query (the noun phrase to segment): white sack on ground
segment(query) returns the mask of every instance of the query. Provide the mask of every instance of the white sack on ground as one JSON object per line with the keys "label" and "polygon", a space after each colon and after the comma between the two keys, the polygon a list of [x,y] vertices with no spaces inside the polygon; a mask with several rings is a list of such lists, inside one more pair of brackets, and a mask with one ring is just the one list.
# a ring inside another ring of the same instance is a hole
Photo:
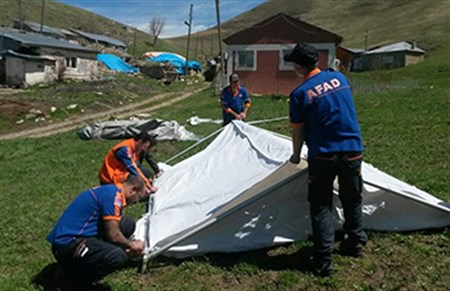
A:
{"label": "white sack on ground", "polygon": [[193,116],[186,120],[186,122],[194,126],[203,123],[207,123],[222,124],[223,122],[223,120],[219,119],[214,120],[207,118],[200,118],[197,116]]}
{"label": "white sack on ground", "polygon": [[107,122],[96,123],[91,126],[87,125],[78,131],[78,135],[81,139],[86,140],[102,138],[105,139],[121,139],[130,138],[143,131],[146,131],[150,134],[158,134],[157,140],[162,140],[198,141],[201,138],[189,131],[183,126],[176,121],[163,121],[156,119],[151,120],[134,120],[130,121],[126,120],[106,121]]}
{"label": "white sack on ground", "polygon": [[[311,234],[307,196],[307,164],[303,161],[299,167],[285,162],[291,154],[291,141],[285,137],[244,123],[236,121],[225,127],[221,134],[204,150],[172,167],[166,169],[164,175],[156,181],[159,190],[153,197],[153,210],[138,221],[135,236],[147,242],[147,258],[161,253],[168,256],[183,257],[211,252],[231,252],[249,250],[307,238]],[[364,201],[363,214],[364,224],[367,229],[386,231],[401,231],[450,226],[450,209],[449,205],[427,193],[394,178],[365,163],[362,170],[365,182],[363,195]],[[342,226],[342,209],[336,195],[334,200],[336,229]]]}

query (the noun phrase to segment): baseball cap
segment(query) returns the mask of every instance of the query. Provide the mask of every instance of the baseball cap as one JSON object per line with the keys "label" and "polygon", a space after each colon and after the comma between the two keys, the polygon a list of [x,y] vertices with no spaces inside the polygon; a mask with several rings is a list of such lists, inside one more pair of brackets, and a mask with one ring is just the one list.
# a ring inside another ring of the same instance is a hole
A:
{"label": "baseball cap", "polygon": [[284,56],[284,61],[289,62],[293,62],[299,65],[311,65],[315,64],[318,60],[318,54],[317,49],[313,46],[306,43],[303,43],[299,42],[294,48],[293,50],[288,53]]}

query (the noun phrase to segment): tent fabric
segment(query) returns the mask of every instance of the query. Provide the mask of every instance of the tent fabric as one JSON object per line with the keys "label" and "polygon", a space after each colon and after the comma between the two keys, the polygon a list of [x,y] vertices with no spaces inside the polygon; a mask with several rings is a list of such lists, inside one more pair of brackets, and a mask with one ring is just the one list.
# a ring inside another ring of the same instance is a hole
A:
{"label": "tent fabric", "polygon": [[182,55],[174,53],[168,52],[149,51],[149,52],[144,53],[144,57],[145,56],[148,58],[153,58],[158,56],[162,54],[169,54],[174,55],[181,59],[185,61],[186,59]]}
{"label": "tent fabric", "polygon": [[[152,196],[151,210],[138,221],[135,237],[146,241],[146,259],[160,254],[177,257],[184,257],[211,252],[232,252],[248,250],[305,239],[311,234],[309,211],[309,205],[307,201],[307,163],[303,159],[299,166],[286,162],[291,153],[291,140],[285,137],[238,121],[232,121],[206,149],[172,167],[165,167],[165,174],[155,181],[159,191]],[[385,231],[405,231],[450,226],[450,205],[363,162],[364,191],[363,196],[363,221],[366,229]],[[336,193],[334,200],[334,218],[336,230],[341,228],[343,223],[342,209]],[[307,148],[303,147],[302,158],[306,158]]]}
{"label": "tent fabric", "polygon": [[77,134],[80,139],[86,140],[102,138],[105,139],[121,139],[130,138],[144,131],[148,132],[150,134],[158,135],[157,139],[162,140],[199,141],[200,137],[189,131],[183,126],[176,121],[164,121],[156,119],[150,120],[135,120],[131,121],[125,120],[108,121],[85,126],[79,130]]}
{"label": "tent fabric", "polygon": [[139,72],[139,69],[130,65],[125,62],[120,58],[117,56],[110,54],[98,54],[97,59],[101,62],[105,64],[110,70],[117,71],[125,73],[135,73]]}
{"label": "tent fabric", "polygon": [[[177,54],[171,53],[160,53],[154,55],[156,56],[147,58],[147,61],[162,63],[164,63],[169,62],[176,70],[179,74],[185,74],[186,59],[183,57]],[[188,61],[188,68],[190,69],[197,70],[201,70],[201,64],[196,61]]]}

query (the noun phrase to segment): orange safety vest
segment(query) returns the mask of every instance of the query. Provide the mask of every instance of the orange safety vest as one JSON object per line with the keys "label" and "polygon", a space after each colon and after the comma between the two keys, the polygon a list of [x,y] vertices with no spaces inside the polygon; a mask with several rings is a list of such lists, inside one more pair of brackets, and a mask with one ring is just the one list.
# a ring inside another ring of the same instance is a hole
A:
{"label": "orange safety vest", "polygon": [[144,179],[147,187],[150,187],[150,183],[149,181],[142,172],[137,164],[139,160],[139,153],[135,151],[135,142],[133,138],[122,141],[113,147],[107,154],[104,160],[99,176],[100,181],[107,184],[115,184],[124,183],[127,178],[130,174],[125,164],[121,161],[117,159],[115,154],[117,149],[124,147],[127,147],[128,154],[132,161],[140,177]]}

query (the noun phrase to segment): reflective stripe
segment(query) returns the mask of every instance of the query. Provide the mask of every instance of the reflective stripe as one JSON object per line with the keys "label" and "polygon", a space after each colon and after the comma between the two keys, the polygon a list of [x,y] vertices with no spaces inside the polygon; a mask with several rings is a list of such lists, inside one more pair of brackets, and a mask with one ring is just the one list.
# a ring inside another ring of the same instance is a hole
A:
{"label": "reflective stripe", "polygon": [[121,216],[103,216],[102,219],[105,220],[114,220],[119,221],[121,220]]}
{"label": "reflective stripe", "polygon": [[300,128],[304,126],[304,123],[291,123],[291,127],[296,128]]}

